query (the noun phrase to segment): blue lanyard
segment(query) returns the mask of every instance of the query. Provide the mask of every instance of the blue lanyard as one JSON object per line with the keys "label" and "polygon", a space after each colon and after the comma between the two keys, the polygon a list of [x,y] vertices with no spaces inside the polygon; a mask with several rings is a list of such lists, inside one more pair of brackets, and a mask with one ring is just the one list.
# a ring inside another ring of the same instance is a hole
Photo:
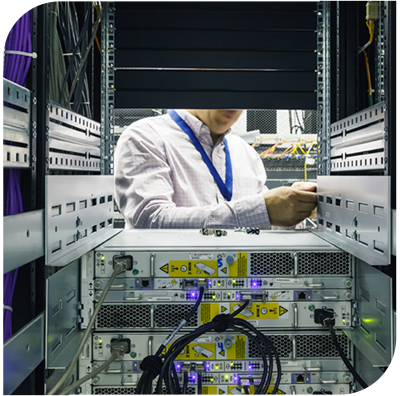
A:
{"label": "blue lanyard", "polygon": [[175,110],[168,110],[167,112],[176,123],[189,137],[201,155],[203,159],[210,171],[221,193],[227,201],[230,201],[232,197],[232,188],[233,186],[232,169],[230,154],[226,138],[224,138],[225,151],[226,157],[226,171],[225,184],[222,180],[216,169],[208,156],[204,150],[201,144],[191,129],[183,119],[179,116]]}

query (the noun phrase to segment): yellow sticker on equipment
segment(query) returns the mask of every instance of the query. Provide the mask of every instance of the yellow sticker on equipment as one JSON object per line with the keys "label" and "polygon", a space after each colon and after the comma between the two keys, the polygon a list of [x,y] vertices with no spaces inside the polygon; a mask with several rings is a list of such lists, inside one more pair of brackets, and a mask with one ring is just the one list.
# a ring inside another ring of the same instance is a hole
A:
{"label": "yellow sticker on equipment", "polygon": [[[280,307],[280,303],[268,302],[262,303],[255,303],[253,302],[250,307],[248,306],[240,313],[235,317],[249,320],[256,319],[278,319],[287,312],[287,309],[283,307]],[[239,309],[242,304],[236,303],[230,303],[230,312],[232,313]]]}
{"label": "yellow sticker on equipment", "polygon": [[246,359],[246,337],[243,335],[236,335],[235,337],[235,341],[230,347],[226,349],[227,353],[227,359],[230,360],[242,359]]}
{"label": "yellow sticker on equipment", "polygon": [[217,303],[202,303],[200,306],[200,324],[204,324],[210,322],[214,317],[220,313],[220,305]]}
{"label": "yellow sticker on equipment", "polygon": [[240,251],[237,255],[237,259],[231,264],[229,264],[229,276],[232,277],[247,277],[247,267],[248,257],[247,253],[241,252]]}
{"label": "yellow sticker on equipment", "polygon": [[217,386],[202,386],[202,394],[205,395],[216,395],[217,393]]}
{"label": "yellow sticker on equipment", "polygon": [[[213,343],[192,343],[185,346],[184,350],[177,356],[176,360],[205,360],[212,359],[212,360],[216,359],[216,345]],[[167,344],[167,349],[173,344]]]}
{"label": "yellow sticker on equipment", "polygon": [[[237,395],[242,394],[242,390],[241,386],[228,386],[228,393],[231,395]],[[252,385],[248,387],[249,391],[249,394],[254,394],[257,387]],[[266,394],[272,394],[272,393],[274,389],[274,385],[270,385]],[[278,389],[278,390],[277,394],[284,395],[282,394],[286,394],[286,393]]]}
{"label": "yellow sticker on equipment", "polygon": [[169,277],[216,277],[218,276],[218,260],[194,260],[190,261],[184,260],[170,260],[169,263]]}

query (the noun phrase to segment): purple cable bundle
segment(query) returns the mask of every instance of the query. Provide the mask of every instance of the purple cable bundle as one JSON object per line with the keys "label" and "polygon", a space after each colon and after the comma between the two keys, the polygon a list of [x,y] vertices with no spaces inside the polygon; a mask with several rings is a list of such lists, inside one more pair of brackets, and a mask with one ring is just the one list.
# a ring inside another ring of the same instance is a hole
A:
{"label": "purple cable bundle", "polygon": [[[4,169],[3,188],[3,216],[11,215],[23,212],[22,199],[20,188],[20,171],[16,169]],[[32,44],[31,40],[32,28],[32,13],[30,10],[18,20],[11,30],[8,36],[5,47],[5,51],[20,51],[30,53],[32,52]],[[26,86],[26,80],[31,62],[31,56],[10,54],[6,53],[4,63],[4,78],[16,83],[22,86]],[[12,336],[11,307],[18,272],[18,268],[3,275],[3,303],[5,308],[3,308],[4,331],[3,336],[3,343]]]}

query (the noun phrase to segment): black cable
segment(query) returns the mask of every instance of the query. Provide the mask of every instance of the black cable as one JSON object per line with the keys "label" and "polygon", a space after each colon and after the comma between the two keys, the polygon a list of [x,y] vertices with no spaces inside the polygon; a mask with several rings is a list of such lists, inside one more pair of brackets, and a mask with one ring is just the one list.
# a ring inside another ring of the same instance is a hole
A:
{"label": "black cable", "polygon": [[[197,310],[202,300],[204,293],[204,288],[202,285],[199,289],[199,295],[194,305],[191,310],[185,318],[183,321],[188,322],[195,313]],[[160,357],[163,351],[166,347],[167,342],[165,340],[161,346],[160,346],[155,355]],[[179,326],[178,325],[178,329],[175,330],[172,334],[173,334],[179,330]]]}
{"label": "black cable", "polygon": [[245,394],[250,394],[249,391],[249,390],[248,386],[243,386]]}
{"label": "black cable", "polygon": [[181,394],[181,388],[180,390],[179,380],[176,369],[175,365],[173,363],[172,368],[172,381],[174,390],[174,394]]}
{"label": "black cable", "polygon": [[186,371],[184,372],[183,383],[183,394],[187,394],[188,380],[188,372]]}
{"label": "black cable", "polygon": [[363,389],[367,388],[368,386],[365,382],[356,371],[347,358],[336,337],[336,335],[332,324],[327,321],[327,325],[329,329],[332,339],[333,343],[335,346],[340,356],[347,367],[354,377],[357,382],[363,387]]}
{"label": "black cable", "polygon": [[198,379],[197,389],[197,393],[200,395],[202,395],[202,379],[201,374],[202,373],[198,372],[197,381]]}

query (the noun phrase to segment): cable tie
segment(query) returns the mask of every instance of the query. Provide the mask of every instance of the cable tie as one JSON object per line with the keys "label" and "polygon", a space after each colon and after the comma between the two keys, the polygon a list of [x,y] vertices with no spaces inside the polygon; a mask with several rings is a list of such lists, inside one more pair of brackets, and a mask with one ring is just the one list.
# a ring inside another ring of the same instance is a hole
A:
{"label": "cable tie", "polygon": [[20,55],[34,58],[35,60],[37,57],[37,53],[34,52],[32,53],[25,52],[21,51],[11,50],[7,50],[4,52],[5,54]]}
{"label": "cable tie", "polygon": [[5,305],[3,303],[3,309],[6,309],[12,312],[13,312],[13,308],[11,306]]}

